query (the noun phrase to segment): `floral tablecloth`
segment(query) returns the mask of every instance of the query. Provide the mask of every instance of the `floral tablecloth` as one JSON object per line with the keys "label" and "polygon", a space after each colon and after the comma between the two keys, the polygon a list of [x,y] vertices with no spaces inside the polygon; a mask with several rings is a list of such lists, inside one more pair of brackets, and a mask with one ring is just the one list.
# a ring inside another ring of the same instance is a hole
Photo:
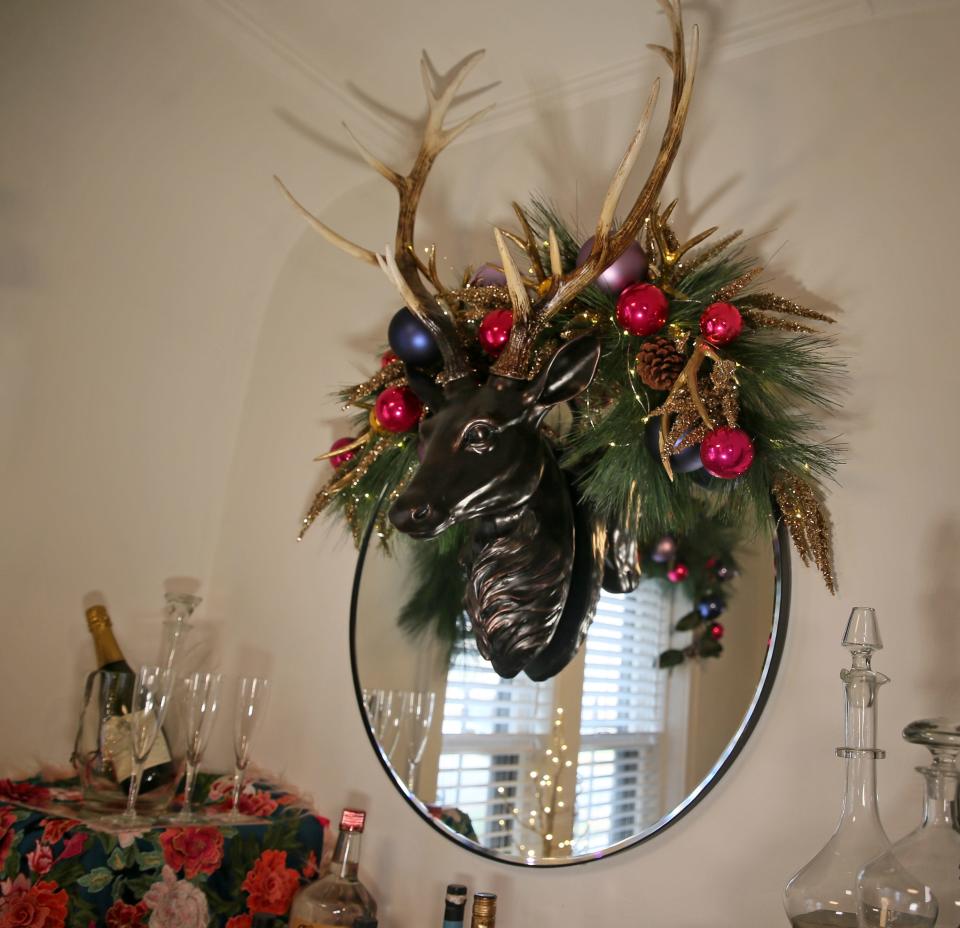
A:
{"label": "floral tablecloth", "polygon": [[[76,780],[43,781],[35,778],[22,781],[0,780],[0,928],[207,928],[250,928],[254,914],[265,913],[277,928],[285,925],[292,897],[302,884],[317,876],[328,821],[312,812],[296,795],[264,782],[247,784],[241,797],[240,812],[263,819],[249,824],[225,824],[214,821],[183,825],[159,825],[143,830],[115,833],[99,830],[94,822],[83,821]],[[195,797],[208,808],[225,806],[230,787],[229,778],[200,775]]]}

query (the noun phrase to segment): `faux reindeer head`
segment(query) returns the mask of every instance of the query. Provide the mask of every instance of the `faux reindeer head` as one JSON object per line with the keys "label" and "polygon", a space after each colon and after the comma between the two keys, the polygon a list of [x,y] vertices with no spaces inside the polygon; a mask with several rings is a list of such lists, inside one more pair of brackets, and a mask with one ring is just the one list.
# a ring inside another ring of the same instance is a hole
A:
{"label": "faux reindeer head", "polygon": [[[280,184],[290,201],[327,240],[354,257],[380,267],[435,338],[443,359],[443,370],[436,382],[417,371],[408,371],[408,380],[424,401],[430,413],[421,423],[422,463],[405,491],[396,499],[389,516],[398,529],[415,537],[433,537],[454,523],[480,519],[486,537],[504,536],[522,518],[550,472],[551,493],[566,502],[544,500],[542,510],[556,516],[558,528],[541,517],[535,530],[568,534],[572,550],[574,520],[568,490],[539,427],[547,410],[574,398],[591,383],[601,349],[589,336],[566,343],[544,361],[543,328],[628,248],[653,212],[679,145],[692,92],[699,37],[693,28],[689,66],[686,58],[679,0],[660,0],[673,28],[672,48],[652,46],[664,56],[673,73],[669,118],[648,177],[622,222],[614,229],[614,217],[624,187],[641,150],[659,92],[659,80],[654,82],[638,128],[614,174],[601,208],[590,255],[580,265],[565,272],[556,235],[551,227],[543,255],[523,212],[517,208],[523,236],[496,230],[495,237],[509,291],[513,323],[508,343],[486,376],[476,374],[464,348],[453,295],[440,281],[433,255],[425,265],[414,247],[415,214],[426,179],[436,157],[449,143],[490,109],[479,112],[446,129],[443,121],[463,80],[483,53],[475,52],[456,67],[446,87],[438,93],[425,60],[421,68],[429,109],[420,148],[409,173],[404,175],[387,166],[357,143],[366,162],[398,189],[399,213],[394,244],[379,254],[351,242],[316,219]],[[540,673],[554,673],[575,651],[592,616],[593,606],[578,605],[583,617],[565,615],[571,573],[576,570],[571,553],[557,561],[557,582],[541,583],[548,602],[527,610],[518,595],[515,608],[499,606],[492,618],[472,615],[481,650],[504,676],[512,676],[540,656]],[[523,249],[535,279],[522,276],[509,249],[508,240]],[[510,573],[493,572],[493,584],[509,583]],[[567,636],[572,645],[553,640],[555,634]],[[551,648],[562,657],[544,661]]]}
{"label": "faux reindeer head", "polygon": [[493,374],[480,386],[468,380],[455,381],[446,391],[412,376],[411,383],[431,412],[421,423],[422,463],[406,489],[390,509],[390,520],[400,530],[414,537],[433,537],[454,523],[481,517],[498,522],[506,529],[539,488],[550,451],[540,432],[541,421],[553,406],[573,399],[590,384],[600,356],[600,344],[587,335],[563,345],[531,382]]}

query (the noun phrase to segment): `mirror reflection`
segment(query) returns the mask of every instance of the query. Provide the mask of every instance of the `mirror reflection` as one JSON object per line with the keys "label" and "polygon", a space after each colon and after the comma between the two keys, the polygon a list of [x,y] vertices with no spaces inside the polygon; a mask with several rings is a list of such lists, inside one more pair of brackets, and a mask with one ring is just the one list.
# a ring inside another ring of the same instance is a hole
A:
{"label": "mirror reflection", "polygon": [[519,864],[562,864],[595,857],[649,837],[678,817],[715,781],[749,733],[773,675],[786,620],[779,615],[783,580],[777,540],[759,538],[725,554],[726,563],[713,563],[706,569],[723,573],[723,583],[712,582],[710,596],[697,595],[698,587],[668,577],[679,558],[657,561],[652,547],[640,585],[630,594],[603,593],[585,644],[571,663],[554,678],[537,684],[523,675],[503,680],[480,655],[464,615],[451,641],[431,627],[409,628],[401,619],[424,584],[416,569],[416,541],[390,539],[389,556],[375,535],[359,562],[354,608],[353,649],[356,678],[372,740],[396,785],[437,828],[472,848]]}

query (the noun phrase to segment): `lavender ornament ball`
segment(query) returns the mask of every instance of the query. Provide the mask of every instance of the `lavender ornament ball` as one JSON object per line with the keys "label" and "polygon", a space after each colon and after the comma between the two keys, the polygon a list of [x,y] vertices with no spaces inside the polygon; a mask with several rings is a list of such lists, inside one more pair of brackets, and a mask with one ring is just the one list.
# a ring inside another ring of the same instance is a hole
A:
{"label": "lavender ornament ball", "polygon": [[506,286],[506,277],[503,271],[498,267],[490,263],[486,263],[479,266],[471,278],[470,285],[479,287],[492,286]]}
{"label": "lavender ornament ball", "polygon": [[[609,266],[602,272],[596,282],[601,289],[609,294],[616,296],[625,288],[646,278],[649,263],[647,255],[638,243],[634,242]],[[582,265],[590,255],[594,242],[594,236],[586,240],[578,253],[577,266]]]}

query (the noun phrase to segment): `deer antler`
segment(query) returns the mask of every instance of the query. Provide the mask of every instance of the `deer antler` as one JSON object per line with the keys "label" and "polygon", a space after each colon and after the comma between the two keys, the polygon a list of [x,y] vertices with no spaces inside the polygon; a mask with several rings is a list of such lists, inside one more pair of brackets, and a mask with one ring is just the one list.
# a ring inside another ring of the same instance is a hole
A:
{"label": "deer antler", "polygon": [[421,60],[421,73],[428,106],[428,113],[419,150],[408,174],[402,175],[377,158],[345,127],[365,161],[396,188],[399,198],[398,220],[392,256],[384,257],[347,239],[327,226],[302,205],[279,179],[274,177],[282,191],[295,207],[325,239],[348,254],[367,263],[384,267],[390,280],[397,285],[409,307],[428,327],[436,339],[444,360],[445,378],[449,381],[467,375],[469,369],[453,316],[426,287],[421,274],[425,269],[414,250],[414,232],[417,208],[429,172],[437,156],[463,132],[486,115],[494,106],[488,106],[448,128],[444,128],[444,120],[464,79],[484,53],[481,49],[469,55],[456,66],[442,92],[436,90],[425,55]]}
{"label": "deer antler", "polygon": [[657,200],[679,147],[692,94],[699,49],[699,29],[693,26],[689,67],[685,57],[684,36],[679,0],[659,0],[669,19],[673,33],[673,50],[654,45],[650,47],[662,54],[673,71],[673,83],[669,116],[656,160],[644,185],[625,219],[616,232],[612,232],[614,215],[624,187],[634,165],[647,132],[659,90],[659,81],[655,81],[637,130],[610,184],[601,209],[592,252],[584,263],[561,279],[553,295],[540,313],[540,317],[545,321],[557,313],[616,260],[636,237],[646,216]]}
{"label": "deer antler", "polygon": [[[673,72],[673,81],[669,116],[656,159],[648,177],[622,224],[613,231],[614,217],[622,192],[635,164],[648,129],[660,89],[659,78],[654,82],[637,129],[610,183],[600,211],[592,250],[585,262],[567,274],[553,276],[550,296],[533,310],[530,329],[539,329],[598,277],[635,239],[645,219],[655,205],[679,147],[692,94],[699,48],[699,30],[693,26],[689,63],[685,56],[685,42],[679,0],[659,0],[670,21],[673,35],[672,50],[656,45],[649,46],[664,57]],[[507,376],[524,377],[523,366],[516,363],[523,353],[507,348],[493,367],[495,372]],[[511,339],[530,341],[529,333],[511,330]]]}

